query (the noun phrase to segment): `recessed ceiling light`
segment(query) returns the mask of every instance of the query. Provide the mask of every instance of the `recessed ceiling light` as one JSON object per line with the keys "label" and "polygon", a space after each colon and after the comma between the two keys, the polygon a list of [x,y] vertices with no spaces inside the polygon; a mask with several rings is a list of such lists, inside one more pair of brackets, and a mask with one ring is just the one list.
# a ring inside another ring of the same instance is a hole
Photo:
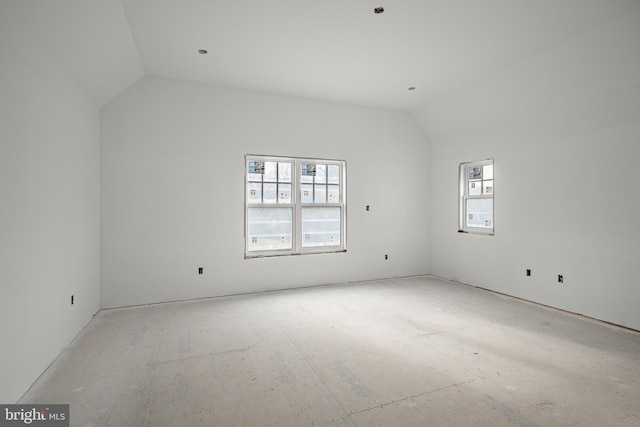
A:
{"label": "recessed ceiling light", "polygon": [[380,14],[384,12],[384,8],[382,7],[378,7],[374,8],[374,13],[376,14]]}
{"label": "recessed ceiling light", "polygon": [[411,91],[415,90],[417,88],[413,87],[409,87],[408,90]]}
{"label": "recessed ceiling light", "polygon": [[199,49],[198,52],[198,53],[203,55],[208,53],[208,51],[203,49]]}

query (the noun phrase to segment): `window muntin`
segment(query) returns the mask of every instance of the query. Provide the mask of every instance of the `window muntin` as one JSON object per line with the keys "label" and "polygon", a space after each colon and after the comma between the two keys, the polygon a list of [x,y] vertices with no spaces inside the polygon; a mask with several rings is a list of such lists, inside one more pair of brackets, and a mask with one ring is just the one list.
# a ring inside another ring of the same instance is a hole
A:
{"label": "window muntin", "polygon": [[459,206],[459,230],[463,232],[468,232],[494,235],[494,168],[493,159],[489,159],[484,161],[467,163],[461,163],[459,170],[460,175]]}
{"label": "window muntin", "polygon": [[245,257],[250,257],[345,251],[345,161],[253,156],[246,156],[245,189]]}
{"label": "window muntin", "polygon": [[252,204],[291,204],[291,171],[292,163],[285,161],[281,162],[275,161],[247,160],[246,186],[247,190],[247,203]]}

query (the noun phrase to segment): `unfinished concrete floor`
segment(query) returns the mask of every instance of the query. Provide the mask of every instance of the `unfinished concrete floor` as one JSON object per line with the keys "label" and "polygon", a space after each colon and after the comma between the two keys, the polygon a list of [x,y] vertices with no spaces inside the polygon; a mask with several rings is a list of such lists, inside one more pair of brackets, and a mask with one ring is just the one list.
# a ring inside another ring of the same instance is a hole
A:
{"label": "unfinished concrete floor", "polygon": [[640,426],[640,334],[474,288],[427,277],[416,277],[108,310],[101,311],[20,401],[24,403],[70,403],[72,426],[305,426],[314,425],[377,426]]}

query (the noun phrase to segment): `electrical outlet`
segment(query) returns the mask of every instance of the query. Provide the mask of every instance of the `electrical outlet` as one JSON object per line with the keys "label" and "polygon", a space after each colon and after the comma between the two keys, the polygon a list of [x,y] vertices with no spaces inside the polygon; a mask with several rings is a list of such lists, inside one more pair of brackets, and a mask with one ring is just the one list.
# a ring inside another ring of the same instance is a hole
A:
{"label": "electrical outlet", "polygon": [[530,269],[526,269],[526,276],[531,276],[531,271]]}
{"label": "electrical outlet", "polygon": [[370,207],[368,204],[366,207],[366,211],[370,211]]}
{"label": "electrical outlet", "polygon": [[563,275],[558,275],[558,283],[563,283]]}
{"label": "electrical outlet", "polygon": [[388,254],[385,254],[385,260],[388,260]]}
{"label": "electrical outlet", "polygon": [[198,270],[198,274],[201,274],[199,275],[203,274],[203,267],[199,267]]}

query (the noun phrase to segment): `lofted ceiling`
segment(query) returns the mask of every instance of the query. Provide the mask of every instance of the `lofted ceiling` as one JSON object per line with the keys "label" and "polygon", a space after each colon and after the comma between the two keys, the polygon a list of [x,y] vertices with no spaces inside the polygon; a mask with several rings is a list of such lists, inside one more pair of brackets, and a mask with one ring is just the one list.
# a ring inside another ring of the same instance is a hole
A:
{"label": "lofted ceiling", "polygon": [[[77,83],[98,105],[102,105],[145,74],[369,106],[411,111],[452,91],[522,62],[603,24],[639,5],[636,0],[321,0],[86,0],[0,0],[6,2],[16,15],[59,61]],[[375,7],[384,7],[384,13],[374,13]],[[207,50],[206,56],[197,52],[201,49]]]}

